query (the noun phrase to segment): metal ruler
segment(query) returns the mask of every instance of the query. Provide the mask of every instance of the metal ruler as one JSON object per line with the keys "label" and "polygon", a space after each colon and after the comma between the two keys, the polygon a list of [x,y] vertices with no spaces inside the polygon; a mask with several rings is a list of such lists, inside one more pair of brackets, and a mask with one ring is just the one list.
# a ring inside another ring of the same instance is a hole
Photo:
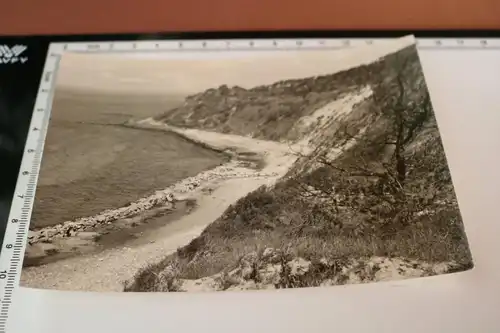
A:
{"label": "metal ruler", "polygon": [[[329,49],[339,49],[374,44],[387,41],[390,39],[366,39],[362,38],[350,39],[323,39],[305,38],[303,39],[238,39],[218,40],[214,39],[204,40],[154,40],[128,41],[54,43],[50,45],[46,60],[38,93],[35,104],[10,212],[0,256],[0,333],[5,332],[9,312],[19,283],[37,182],[51,110],[52,100],[59,61],[64,52],[90,52],[94,53],[135,52],[160,52],[235,51],[241,50],[250,51]],[[431,38],[417,39],[417,45],[419,49],[436,51],[459,50],[498,50],[500,60],[500,38],[493,39],[467,38],[447,38],[443,39]]]}

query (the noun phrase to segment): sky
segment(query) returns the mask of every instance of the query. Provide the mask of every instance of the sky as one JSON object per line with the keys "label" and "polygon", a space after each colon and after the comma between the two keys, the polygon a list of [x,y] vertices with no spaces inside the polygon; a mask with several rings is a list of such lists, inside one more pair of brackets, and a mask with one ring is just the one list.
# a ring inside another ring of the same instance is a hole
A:
{"label": "sky", "polygon": [[209,51],[197,52],[193,51],[147,54],[126,54],[66,53],[62,57],[58,73],[57,83],[60,88],[75,88],[81,90],[99,90],[105,92],[156,93],[176,95],[191,94],[224,84],[230,86],[237,85],[247,88],[263,84],[270,84],[280,80],[307,77],[334,73],[346,69],[375,61],[380,57],[414,43],[413,37],[409,36],[401,39],[373,45],[340,50],[263,51]]}

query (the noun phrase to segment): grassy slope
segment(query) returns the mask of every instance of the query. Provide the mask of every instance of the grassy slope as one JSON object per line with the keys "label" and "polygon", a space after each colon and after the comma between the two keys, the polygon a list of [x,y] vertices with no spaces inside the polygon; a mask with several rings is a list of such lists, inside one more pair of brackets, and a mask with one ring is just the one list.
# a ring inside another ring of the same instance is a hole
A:
{"label": "grassy slope", "polygon": [[[314,156],[300,159],[293,170],[272,189],[262,188],[241,199],[206,229],[198,238],[157,264],[149,266],[137,274],[135,281],[124,291],[147,291],[158,290],[157,274],[168,266],[176,266],[176,278],[197,279],[233,269],[245,254],[254,251],[260,254],[267,247],[280,249],[288,259],[298,257],[315,262],[325,258],[333,260],[374,256],[400,257],[431,262],[458,262],[464,270],[471,267],[472,263],[444,151],[433,113],[407,145],[404,152],[407,164],[407,176],[400,189],[394,182],[383,182],[372,176],[359,174],[360,166],[366,171],[377,173],[387,154],[382,150],[387,146],[379,143],[381,138],[385,140],[392,125],[390,117],[380,109],[373,98],[357,106],[346,121],[350,126],[350,136],[366,129],[360,140],[328,165],[324,163],[312,171],[303,172],[328,150],[345,139],[347,134],[339,130],[339,124],[331,124],[336,130],[316,139],[319,146]],[[295,285],[306,286],[317,286],[332,272],[313,270]],[[422,75],[416,54],[409,53],[413,63],[407,75],[415,75],[409,81],[417,82]],[[375,66],[369,69],[372,74],[386,77],[387,71]],[[409,99],[417,99],[425,86],[420,86]],[[387,60],[385,64],[390,67],[391,63]]]}

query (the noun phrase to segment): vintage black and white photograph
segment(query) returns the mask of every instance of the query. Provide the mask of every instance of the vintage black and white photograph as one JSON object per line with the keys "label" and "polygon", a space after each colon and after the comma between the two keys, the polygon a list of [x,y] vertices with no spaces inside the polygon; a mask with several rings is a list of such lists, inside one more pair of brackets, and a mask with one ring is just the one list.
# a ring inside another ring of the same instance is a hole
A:
{"label": "vintage black and white photograph", "polygon": [[198,52],[198,56],[182,57],[182,51],[175,57],[160,53],[66,53],[61,58],[20,283],[25,287],[63,290],[133,292],[200,292],[262,290],[330,286],[419,278],[468,270],[474,267],[436,118],[431,99],[440,92],[428,90],[413,36],[369,46],[352,47],[341,50],[301,50]]}

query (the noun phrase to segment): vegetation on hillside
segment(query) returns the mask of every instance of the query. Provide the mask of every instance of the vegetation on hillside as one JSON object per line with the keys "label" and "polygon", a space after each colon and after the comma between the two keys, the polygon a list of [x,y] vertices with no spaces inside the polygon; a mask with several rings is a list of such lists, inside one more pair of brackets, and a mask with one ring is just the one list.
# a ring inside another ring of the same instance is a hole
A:
{"label": "vegetation on hillside", "polygon": [[[317,286],[338,273],[319,264],[325,261],[333,261],[372,257],[403,258],[429,263],[452,262],[456,265],[453,271],[471,268],[472,262],[452,181],[431,103],[415,47],[410,47],[371,64],[337,74],[295,81],[280,93],[275,92],[282,83],[267,88],[259,87],[253,91],[267,103],[272,98],[287,97],[287,90],[294,94],[294,87],[307,87],[307,93],[338,95],[339,91],[352,91],[353,86],[370,85],[373,94],[341,120],[335,119],[314,139],[315,149],[311,155],[299,157],[291,171],[272,188],[262,187],[239,200],[189,244],[163,260],[142,270],[124,291],[178,291],[175,281],[182,279],[197,279],[232,272],[249,253],[256,253],[260,259],[267,248],[279,249],[282,262],[302,258],[313,264],[307,273],[291,280],[290,271],[280,269],[279,278],[273,282],[275,288]],[[230,113],[227,121],[220,121],[209,126],[203,121],[209,118],[181,117],[179,108],[166,117],[176,124],[196,126],[217,130],[231,122],[231,117],[241,119],[245,111]],[[262,130],[247,129],[257,137],[282,140],[289,140],[286,129],[277,132],[276,138]],[[290,112],[292,124],[311,110],[304,106],[303,112]],[[248,110],[261,100],[257,99],[249,104],[242,104],[238,110]],[[157,278],[167,269],[171,272],[167,280]],[[282,106],[275,121],[281,121],[286,107]],[[234,127],[230,130],[240,134],[246,134]],[[235,104],[244,103],[241,99],[235,98]],[[315,87],[317,82],[324,82],[319,89]]]}
{"label": "vegetation on hillside", "polygon": [[[382,76],[389,79],[394,75],[394,71],[387,65],[387,61],[392,61],[396,54],[390,54],[384,58],[371,64],[352,68],[331,74],[305,78],[278,81],[273,84],[259,86],[249,89],[236,86],[231,88],[225,85],[196,94],[187,97],[182,105],[172,108],[155,118],[176,126],[190,128],[195,128],[233,134],[249,136],[260,139],[283,141],[293,141],[299,139],[298,134],[293,129],[296,122],[302,117],[309,115],[319,108],[334,100],[356,91],[361,86],[368,85],[375,82]],[[412,54],[413,50],[409,48],[398,52],[402,54]]]}

